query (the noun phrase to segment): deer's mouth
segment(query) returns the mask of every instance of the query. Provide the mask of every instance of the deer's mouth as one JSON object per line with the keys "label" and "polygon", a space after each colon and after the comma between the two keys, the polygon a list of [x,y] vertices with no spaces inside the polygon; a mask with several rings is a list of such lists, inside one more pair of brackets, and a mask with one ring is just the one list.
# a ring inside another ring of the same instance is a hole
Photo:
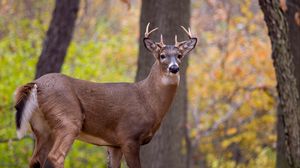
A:
{"label": "deer's mouth", "polygon": [[178,77],[179,75],[179,70],[177,73],[173,73],[169,71],[167,72],[167,76],[172,77],[170,78],[174,77]]}

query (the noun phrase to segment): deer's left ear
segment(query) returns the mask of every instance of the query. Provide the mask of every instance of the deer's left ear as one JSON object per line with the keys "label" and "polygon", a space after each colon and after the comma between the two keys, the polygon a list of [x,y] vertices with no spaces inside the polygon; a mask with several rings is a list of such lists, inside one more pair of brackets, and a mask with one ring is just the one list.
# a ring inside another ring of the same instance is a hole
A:
{"label": "deer's left ear", "polygon": [[147,49],[148,50],[153,53],[156,52],[158,52],[160,48],[159,47],[158,45],[149,38],[144,38],[143,43],[144,41],[144,44]]}
{"label": "deer's left ear", "polygon": [[178,46],[179,49],[182,53],[184,55],[188,54],[190,51],[194,49],[197,43],[197,38],[191,38],[187,40],[182,43]]}

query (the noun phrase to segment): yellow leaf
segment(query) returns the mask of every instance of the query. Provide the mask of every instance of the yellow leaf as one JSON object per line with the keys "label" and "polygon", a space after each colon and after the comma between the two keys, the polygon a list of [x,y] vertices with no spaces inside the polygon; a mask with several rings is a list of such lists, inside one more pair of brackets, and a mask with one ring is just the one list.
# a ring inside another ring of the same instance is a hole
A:
{"label": "yellow leaf", "polygon": [[237,132],[237,129],[235,128],[231,128],[227,130],[227,134],[230,134],[228,135],[233,134]]}

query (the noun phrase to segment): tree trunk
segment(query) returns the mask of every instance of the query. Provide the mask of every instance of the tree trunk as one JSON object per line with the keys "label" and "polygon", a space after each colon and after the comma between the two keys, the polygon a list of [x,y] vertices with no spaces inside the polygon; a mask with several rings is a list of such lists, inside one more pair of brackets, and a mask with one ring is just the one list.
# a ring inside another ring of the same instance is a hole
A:
{"label": "tree trunk", "polygon": [[[296,78],[297,84],[297,89],[299,94],[300,90],[300,46],[300,26],[299,22],[297,25],[295,18],[297,12],[298,14],[299,15],[300,15],[300,1],[298,0],[287,0],[288,4],[292,4],[288,6],[286,13],[286,17],[288,22],[289,30],[289,35],[290,47],[293,58],[293,62],[295,66],[295,69],[294,74]],[[297,18],[300,19],[300,16]]]}
{"label": "tree trunk", "polygon": [[265,17],[265,20],[268,28],[272,46],[272,57],[274,64],[277,81],[277,89],[279,97],[279,102],[277,127],[278,131],[277,156],[277,167],[280,168],[287,167],[296,168],[300,168],[300,119],[299,86],[296,82],[296,72],[299,67],[298,66],[295,72],[295,66],[293,62],[299,60],[299,57],[296,58],[294,54],[293,48],[297,46],[297,42],[292,40],[298,35],[296,34],[290,34],[294,31],[289,32],[289,26],[291,29],[292,25],[288,26],[288,22],[279,6],[278,0],[259,0],[260,5]]}
{"label": "tree trunk", "polygon": [[[296,12],[300,12],[300,1],[296,0],[288,0],[286,4],[294,4],[292,5],[288,5],[287,10],[285,14],[288,24],[289,31],[288,32],[289,36],[288,36],[290,44],[290,47],[293,58],[293,62],[295,66],[294,74],[296,79],[296,84],[298,92],[298,96],[299,95],[300,87],[300,50],[299,46],[300,44],[300,26],[296,24],[295,20],[295,16]],[[287,157],[284,156],[287,154],[286,151],[284,136],[284,123],[282,119],[283,114],[281,109],[280,108],[278,112],[277,133],[277,158],[276,167],[279,168],[288,168],[290,167],[288,163]],[[300,103],[299,98],[297,100],[299,106]]]}
{"label": "tree trunk", "polygon": [[276,168],[291,168],[288,162],[288,158],[286,157],[286,153],[285,136],[285,131],[283,118],[283,111],[279,105],[277,108],[277,121],[276,125],[277,133],[277,137],[276,152],[277,150],[276,157]]}
{"label": "tree trunk", "polygon": [[[186,128],[187,95],[186,79],[187,59],[189,57],[185,57],[181,69],[181,81],[174,101],[169,113],[167,113],[160,128],[150,143],[142,148],[141,153],[142,167],[145,168],[184,168],[188,167],[186,146],[188,143]],[[138,64],[138,68],[136,77],[136,81],[142,80],[147,76],[154,61],[153,57],[145,48],[142,41],[147,23],[150,22],[150,28],[159,27],[159,30],[153,34],[152,38],[157,41],[159,41],[160,32],[163,35],[165,44],[174,44],[174,37],[177,33],[179,40],[182,40],[188,38],[180,27],[180,25],[187,27],[189,27],[190,19],[190,0],[143,0],[142,5],[140,21],[140,40]]]}
{"label": "tree trunk", "polygon": [[51,22],[46,36],[44,40],[42,52],[38,61],[36,69],[36,73],[35,78],[38,78],[45,74],[55,72],[60,72],[63,63],[66,55],[67,49],[71,41],[79,8],[79,0],[56,0],[55,7],[53,13]]}

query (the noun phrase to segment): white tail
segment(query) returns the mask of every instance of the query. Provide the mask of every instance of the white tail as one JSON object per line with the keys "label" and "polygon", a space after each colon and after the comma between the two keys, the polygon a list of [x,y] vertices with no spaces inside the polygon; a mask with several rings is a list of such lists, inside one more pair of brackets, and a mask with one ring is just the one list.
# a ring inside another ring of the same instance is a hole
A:
{"label": "white tail", "polygon": [[20,126],[17,130],[17,137],[20,139],[25,136],[26,132],[28,129],[29,120],[31,119],[32,114],[36,109],[37,111],[38,106],[37,97],[37,85],[35,84],[31,90],[29,95],[28,96],[26,100],[25,105],[22,112],[21,111]]}

